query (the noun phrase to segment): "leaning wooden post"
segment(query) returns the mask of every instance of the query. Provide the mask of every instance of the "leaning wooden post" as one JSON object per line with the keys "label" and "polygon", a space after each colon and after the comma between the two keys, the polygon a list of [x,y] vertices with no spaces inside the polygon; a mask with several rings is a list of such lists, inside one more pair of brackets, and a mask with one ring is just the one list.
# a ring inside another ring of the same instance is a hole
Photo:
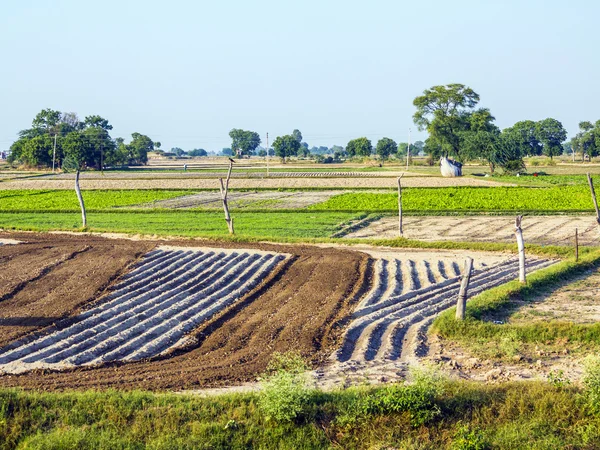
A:
{"label": "leaning wooden post", "polygon": [[87,219],[85,206],[84,202],[79,185],[80,169],[78,168],[76,172],[75,181],[75,189],[76,193],[80,206],[82,217],[83,228],[87,228]]}
{"label": "leaning wooden post", "polygon": [[522,217],[524,216],[517,216],[515,224],[515,233],[517,241],[518,246],[519,260],[519,281],[522,283],[526,283],[525,260],[525,249],[523,236],[521,227]]}
{"label": "leaning wooden post", "polygon": [[473,258],[468,257],[465,262],[464,271],[457,300],[456,315],[456,320],[465,320],[466,307],[467,293],[471,275],[473,264]]}
{"label": "leaning wooden post", "polygon": [[223,178],[219,178],[220,184],[220,191],[224,210],[226,223],[227,223],[230,234],[234,234],[234,227],[233,220],[230,215],[228,207],[227,196],[228,192],[228,188],[231,175],[232,169],[233,160],[230,159],[229,167],[225,185],[223,182]]}
{"label": "leaning wooden post", "polygon": [[590,188],[591,194],[595,209],[596,215],[596,219],[599,231],[600,231],[600,212],[597,201],[593,183],[590,173],[587,173],[587,177],[589,186]]}
{"label": "leaning wooden post", "polygon": [[403,175],[403,173],[397,178],[398,190],[398,197],[399,219],[399,233],[400,237],[403,237],[403,221],[402,200],[402,194],[401,179]]}
{"label": "leaning wooden post", "polygon": [[578,261],[579,257],[579,251],[578,246],[579,248],[578,239],[578,228],[575,228],[575,256],[576,262]]}

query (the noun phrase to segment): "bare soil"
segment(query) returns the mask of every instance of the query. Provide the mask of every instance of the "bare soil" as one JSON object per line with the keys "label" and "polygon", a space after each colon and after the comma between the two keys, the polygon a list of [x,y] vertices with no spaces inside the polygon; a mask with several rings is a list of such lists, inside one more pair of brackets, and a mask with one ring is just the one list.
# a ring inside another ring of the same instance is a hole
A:
{"label": "bare soil", "polygon": [[[397,188],[396,178],[392,177],[328,178],[296,177],[298,178],[268,178],[260,179],[254,178],[248,179],[232,178],[230,182],[231,189],[245,189],[266,188],[270,189],[289,188],[299,189],[306,188],[319,188],[323,189],[334,188]],[[124,180],[107,178],[97,179],[81,179],[81,189],[218,189],[219,183],[217,179],[188,178],[182,179],[173,178],[159,179],[140,179],[142,176]],[[500,183],[479,178],[462,177],[458,178],[448,178],[428,176],[403,177],[403,187],[436,187],[459,186],[495,186],[506,185],[506,183]],[[40,178],[6,181],[2,183],[2,189],[73,189],[73,181],[64,179],[52,179],[46,177]]]}
{"label": "bare soil", "polygon": [[[49,390],[114,388],[163,390],[170,389],[196,389],[202,387],[216,387],[252,381],[265,369],[273,352],[297,351],[316,365],[321,365],[339,344],[344,324],[362,293],[369,288],[369,257],[364,253],[328,248],[245,243],[243,247],[288,253],[293,256],[279,270],[268,277],[254,290],[195,330],[187,348],[156,359],[129,363],[112,363],[92,368],[81,368],[59,372],[40,370],[18,375],[0,375],[0,386],[19,386],[24,388]],[[39,330],[60,318],[71,317],[86,305],[90,305],[109,284],[119,277],[127,266],[159,243],[152,241],[120,241],[87,236],[20,234],[0,234],[0,236],[22,240],[24,244],[0,247],[1,252],[20,247],[25,254],[37,248],[65,246],[65,250],[52,259],[43,252],[40,257],[31,256],[29,264],[38,268],[28,276],[33,277],[51,261],[66,259],[43,276],[51,290],[44,291],[41,282],[24,283],[15,295],[8,293],[0,304],[3,336],[11,328],[11,335],[4,339],[4,344],[29,331]],[[3,266],[7,279],[19,278],[22,264],[14,265],[9,260]],[[234,243],[213,243],[202,241],[201,247],[236,248]],[[168,243],[180,246],[198,246],[198,242],[189,240]],[[49,275],[62,268],[60,282],[51,282]],[[93,255],[84,263],[76,264],[83,255]],[[79,249],[81,256],[64,258]],[[30,320],[36,317],[42,318],[39,322]]]}
{"label": "bare soil", "polygon": [[[404,238],[431,241],[504,242],[509,243],[515,242],[514,229],[515,218],[511,216],[467,216],[457,217],[435,216],[424,216],[412,217],[403,217]],[[526,243],[549,245],[570,245],[574,243],[575,228],[578,229],[580,245],[597,245],[599,241],[596,221],[594,217],[588,216],[565,216],[556,215],[552,216],[524,216],[522,229]],[[372,222],[365,227],[346,235],[347,238],[397,238],[398,218],[389,216]]]}

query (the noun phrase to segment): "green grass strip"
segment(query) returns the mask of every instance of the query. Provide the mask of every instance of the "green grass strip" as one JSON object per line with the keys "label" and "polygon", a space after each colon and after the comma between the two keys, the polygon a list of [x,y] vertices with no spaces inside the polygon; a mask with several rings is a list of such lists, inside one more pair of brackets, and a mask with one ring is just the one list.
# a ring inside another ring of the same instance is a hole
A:
{"label": "green grass strip", "polygon": [[526,301],[534,298],[537,294],[558,288],[563,283],[589,270],[600,266],[600,250],[587,252],[577,263],[572,258],[528,275],[526,284],[515,281],[485,291],[467,302],[466,321],[455,321],[455,307],[443,312],[434,322],[432,329],[446,339],[456,340],[468,346],[483,340],[498,342],[509,333],[520,342],[527,343],[553,341],[559,339],[567,339],[571,341],[600,344],[600,324],[578,324],[553,321],[544,323],[538,322],[531,324],[496,324],[485,319],[490,316],[508,311],[513,307],[515,300]]}

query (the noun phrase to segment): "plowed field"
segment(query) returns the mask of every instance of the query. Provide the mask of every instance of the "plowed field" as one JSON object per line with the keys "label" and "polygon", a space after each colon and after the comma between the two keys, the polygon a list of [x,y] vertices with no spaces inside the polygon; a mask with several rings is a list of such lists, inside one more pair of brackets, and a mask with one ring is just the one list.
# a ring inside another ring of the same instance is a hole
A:
{"label": "plowed field", "polygon": [[[297,246],[243,245],[256,251],[246,256],[225,249],[236,245],[203,243],[188,241],[169,243],[190,249],[152,249],[166,242],[108,240],[84,236],[13,234],[2,236],[22,240],[22,244],[0,246],[3,291],[0,306],[1,345],[0,356],[6,357],[20,348],[19,358],[26,358],[52,364],[57,361],[94,363],[58,372],[42,367],[22,374],[6,373],[0,376],[0,385],[51,390],[93,388],[181,389],[223,385],[252,380],[264,370],[274,351],[296,350],[316,364],[322,363],[339,344],[343,323],[368,286],[368,255],[358,252]],[[188,276],[193,262],[202,259],[220,260],[221,268],[210,271],[215,280],[230,270],[239,271],[228,281],[243,291],[223,291],[213,299],[224,304],[208,318],[199,315],[177,316],[182,310],[177,302],[190,296],[181,295],[184,281],[160,283],[164,295],[171,295],[172,321],[162,322],[167,308],[150,309],[162,292],[151,284],[165,277],[184,276],[167,263],[178,261]],[[148,307],[147,314],[126,302],[135,298]],[[144,339],[115,341],[133,330]],[[112,361],[111,355],[117,354],[132,362]],[[138,320],[149,320],[155,328],[140,326]],[[150,269],[157,260],[166,263],[162,268]],[[268,260],[280,262],[274,271]],[[244,286],[243,274],[249,274],[246,281],[255,280]],[[184,326],[184,319],[200,317]],[[235,301],[227,303],[228,293]],[[64,341],[55,338],[63,332]],[[281,254],[288,254],[281,263]]]}

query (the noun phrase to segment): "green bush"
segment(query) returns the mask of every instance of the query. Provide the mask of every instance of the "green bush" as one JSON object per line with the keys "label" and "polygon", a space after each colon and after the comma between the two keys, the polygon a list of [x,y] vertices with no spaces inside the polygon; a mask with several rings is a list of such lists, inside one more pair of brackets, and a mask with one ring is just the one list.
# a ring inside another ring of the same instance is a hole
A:
{"label": "green bush", "polygon": [[451,449],[454,450],[485,450],[491,447],[489,445],[485,440],[482,431],[471,429],[466,425],[460,427],[455,434],[452,442]]}
{"label": "green bush", "polygon": [[585,374],[582,381],[586,389],[586,393],[589,407],[596,414],[600,413],[600,357],[596,355],[589,355],[584,362]]}
{"label": "green bush", "polygon": [[287,353],[283,354],[275,352],[263,378],[262,390],[259,402],[259,408],[268,420],[272,420],[279,423],[296,421],[305,417],[310,407],[312,392],[308,385],[308,381],[306,372],[307,367],[300,355],[293,353]]}

